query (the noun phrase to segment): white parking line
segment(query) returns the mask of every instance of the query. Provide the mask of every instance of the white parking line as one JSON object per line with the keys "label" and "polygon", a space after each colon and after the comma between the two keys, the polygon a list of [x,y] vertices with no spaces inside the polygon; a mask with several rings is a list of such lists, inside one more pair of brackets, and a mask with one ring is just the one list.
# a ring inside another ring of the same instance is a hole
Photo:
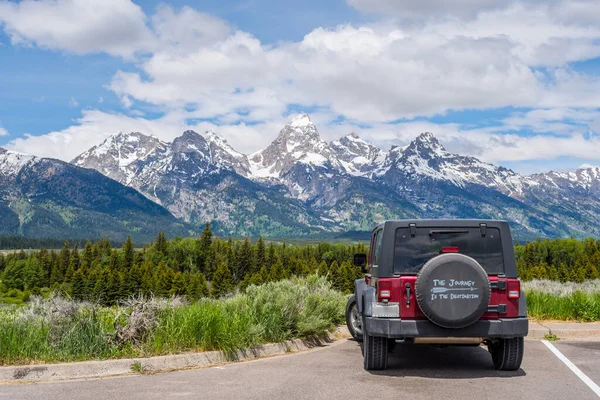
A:
{"label": "white parking line", "polygon": [[578,377],[600,398],[600,387],[594,382],[574,364],[565,356],[552,344],[546,340],[542,340],[542,343],[551,351]]}

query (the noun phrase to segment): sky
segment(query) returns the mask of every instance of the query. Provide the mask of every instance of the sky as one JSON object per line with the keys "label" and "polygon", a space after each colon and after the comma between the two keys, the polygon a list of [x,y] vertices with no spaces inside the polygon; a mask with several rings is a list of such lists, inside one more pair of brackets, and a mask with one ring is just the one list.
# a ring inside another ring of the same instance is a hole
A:
{"label": "sky", "polygon": [[308,112],[324,139],[333,140],[353,132],[387,150],[391,145],[406,145],[421,132],[431,131],[450,152],[466,154],[528,174],[550,170],[570,170],[589,165],[600,165],[600,18],[600,0],[419,0],[306,0],[302,2],[275,0],[130,1],[126,0],[0,0],[0,147],[68,161],[116,132],[140,131],[170,141],[187,129],[211,130],[227,139],[235,149],[248,154],[267,146],[294,115]]}

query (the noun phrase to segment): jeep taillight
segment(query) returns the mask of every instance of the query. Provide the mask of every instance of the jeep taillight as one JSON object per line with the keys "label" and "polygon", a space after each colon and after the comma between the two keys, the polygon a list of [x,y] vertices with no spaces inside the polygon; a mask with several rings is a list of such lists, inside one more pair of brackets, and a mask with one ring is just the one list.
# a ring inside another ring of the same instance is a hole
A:
{"label": "jeep taillight", "polygon": [[381,279],[377,282],[378,290],[378,297],[380,302],[383,301],[389,301],[391,297],[391,281],[386,279]]}
{"label": "jeep taillight", "polygon": [[516,279],[510,279],[508,280],[507,281],[507,286],[508,298],[511,299],[516,299],[520,297],[520,281]]}
{"label": "jeep taillight", "polygon": [[458,253],[459,251],[459,250],[458,246],[443,246],[441,250],[442,253]]}

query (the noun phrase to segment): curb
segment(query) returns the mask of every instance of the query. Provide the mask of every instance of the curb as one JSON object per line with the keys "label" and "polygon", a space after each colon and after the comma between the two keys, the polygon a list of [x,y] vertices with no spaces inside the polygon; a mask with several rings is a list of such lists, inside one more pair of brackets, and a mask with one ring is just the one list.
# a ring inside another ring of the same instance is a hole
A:
{"label": "curb", "polygon": [[558,339],[569,340],[581,340],[585,339],[600,340],[600,323],[567,323],[539,321],[530,320],[529,333],[526,339],[535,340],[540,340],[545,339],[545,334],[550,334],[555,335]]}
{"label": "curb", "polygon": [[268,344],[238,351],[232,358],[219,351],[213,351],[141,358],[64,363],[0,367],[0,384],[15,383],[25,383],[66,380],[98,378],[123,375],[147,374],[185,369],[202,368],[235,362],[254,360],[261,358],[294,353],[308,350],[318,347],[324,348],[343,338],[350,337],[346,327],[340,327],[326,338],[297,339],[278,343]]}

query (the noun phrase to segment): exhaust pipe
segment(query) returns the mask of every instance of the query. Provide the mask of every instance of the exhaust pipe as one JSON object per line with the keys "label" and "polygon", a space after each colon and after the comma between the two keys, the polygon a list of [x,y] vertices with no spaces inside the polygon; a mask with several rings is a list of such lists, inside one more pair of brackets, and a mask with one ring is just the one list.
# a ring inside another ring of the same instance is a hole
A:
{"label": "exhaust pipe", "polygon": [[414,339],[413,343],[418,344],[439,344],[462,345],[474,345],[483,343],[484,339],[481,337],[476,337],[472,338],[468,337],[419,337]]}

